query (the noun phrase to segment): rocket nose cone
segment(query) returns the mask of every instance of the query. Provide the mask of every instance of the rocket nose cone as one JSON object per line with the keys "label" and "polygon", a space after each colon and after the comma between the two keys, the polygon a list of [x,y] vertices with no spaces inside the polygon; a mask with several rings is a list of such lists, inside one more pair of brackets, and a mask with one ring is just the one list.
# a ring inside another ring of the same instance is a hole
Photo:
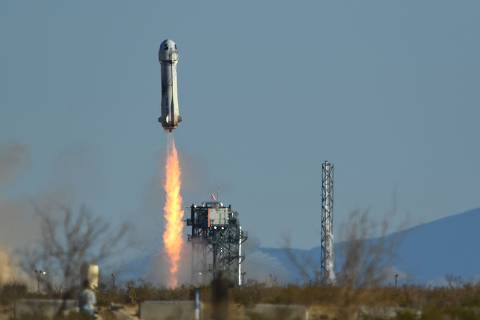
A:
{"label": "rocket nose cone", "polygon": [[159,50],[159,61],[167,61],[176,60],[177,55],[178,57],[178,52],[176,43],[173,40],[167,39],[161,43]]}
{"label": "rocket nose cone", "polygon": [[162,47],[166,49],[173,47],[177,46],[176,45],[174,41],[170,39],[165,39],[167,40],[162,41],[161,45],[161,49]]}

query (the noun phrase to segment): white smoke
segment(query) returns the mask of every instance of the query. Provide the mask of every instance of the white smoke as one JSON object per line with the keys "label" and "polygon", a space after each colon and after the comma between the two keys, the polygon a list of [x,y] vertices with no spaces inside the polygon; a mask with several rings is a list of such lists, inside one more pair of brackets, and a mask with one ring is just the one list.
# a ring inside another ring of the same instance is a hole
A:
{"label": "white smoke", "polygon": [[[32,222],[31,217],[28,213],[28,206],[25,201],[17,200],[10,200],[0,196],[0,215],[1,219],[0,226],[0,284],[4,284],[8,282],[19,281],[25,278],[13,256],[11,251],[19,248],[32,240],[34,227]],[[0,188],[5,187],[14,181],[17,176],[29,161],[28,150],[26,146],[19,144],[0,145]]]}
{"label": "white smoke", "polygon": [[[253,236],[249,236],[249,238],[244,245],[244,249],[243,253],[246,258],[243,263],[242,270],[246,272],[245,279],[248,281],[255,281],[272,285],[277,284],[283,284],[289,282],[290,273],[277,259],[261,251],[259,239]],[[190,242],[185,241],[184,244],[178,277],[178,281],[179,285],[185,284],[188,285],[192,284],[196,286],[199,282],[205,284],[211,280],[211,275],[208,270],[204,270],[200,276],[195,270],[201,270],[205,268],[202,262],[197,261],[197,265],[192,266],[192,247]],[[168,261],[164,253],[160,251],[153,259],[152,267],[147,277],[148,281],[157,285],[165,287],[168,285]],[[210,253],[207,257],[206,267],[212,264],[212,258]],[[202,256],[201,252],[197,252],[196,257]]]}
{"label": "white smoke", "polygon": [[0,248],[0,285],[9,283],[18,282],[27,283],[29,279],[28,279],[27,275],[23,272],[18,263],[14,257],[8,249],[4,248]]}
{"label": "white smoke", "polygon": [[[50,191],[28,198],[24,196],[15,197],[2,192],[0,195],[0,283],[15,281],[27,282],[29,280],[20,266],[21,252],[40,239],[40,232],[38,215],[35,214],[34,203],[42,207],[49,203],[58,203],[64,201],[66,188],[61,188],[61,191]],[[31,161],[29,148],[21,144],[8,144],[4,145],[0,145],[0,191],[11,187],[26,170]]]}
{"label": "white smoke", "polygon": [[0,187],[1,187],[15,179],[17,175],[26,165],[29,161],[29,156],[28,149],[25,145],[19,144],[9,144],[0,146]]}
{"label": "white smoke", "polygon": [[244,251],[246,258],[244,262],[244,270],[246,273],[246,279],[269,284],[287,283],[289,279],[289,272],[277,259],[261,251],[260,247],[261,245],[260,240],[256,237],[249,234],[249,237],[244,246],[245,250]]}
{"label": "white smoke", "polygon": [[246,278],[249,280],[256,280],[254,281],[270,284],[282,284],[288,282],[289,278],[289,273],[279,261],[273,257],[266,254],[259,250],[256,250],[248,255],[246,259],[244,268],[246,272]]}
{"label": "white smoke", "polygon": [[[152,267],[147,275],[146,280],[158,286],[163,287],[168,287],[169,268],[169,264],[168,259],[163,249],[160,249],[157,255],[154,256],[152,260],[153,260]],[[178,281],[178,285],[188,285],[193,284],[192,281],[191,248],[190,243],[185,241],[182,249],[182,253],[179,266],[179,270],[177,276]]]}

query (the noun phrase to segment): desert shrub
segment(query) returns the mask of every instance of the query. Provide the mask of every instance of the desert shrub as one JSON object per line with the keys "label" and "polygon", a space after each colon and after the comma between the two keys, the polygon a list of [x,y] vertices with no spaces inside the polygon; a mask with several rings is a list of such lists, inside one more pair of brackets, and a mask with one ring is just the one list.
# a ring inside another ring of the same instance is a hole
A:
{"label": "desert shrub", "polygon": [[101,290],[97,293],[97,303],[101,306],[105,306],[112,303],[133,304],[137,304],[149,300],[188,300],[193,299],[193,287],[181,286],[174,289],[170,289],[158,287],[144,281],[131,281],[121,287]]}
{"label": "desert shrub", "polygon": [[396,320],[417,320],[418,318],[416,314],[410,311],[401,311],[397,313]]}
{"label": "desert shrub", "polygon": [[247,286],[240,288],[236,288],[232,290],[232,297],[234,301],[240,304],[249,306],[258,303],[262,300],[262,296],[266,295],[265,289],[264,285],[258,284],[252,284],[254,285]]}
{"label": "desert shrub", "polygon": [[0,289],[0,304],[5,305],[9,304],[16,300],[25,296],[26,296],[27,292],[27,288],[25,284],[17,283],[11,283],[3,285]]}
{"label": "desert shrub", "polygon": [[446,313],[451,319],[470,320],[479,320],[480,318],[480,314],[475,310],[471,308],[460,307],[456,307],[454,308],[450,308],[445,311],[445,315]]}
{"label": "desert shrub", "polygon": [[97,293],[97,304],[100,306],[107,306],[111,304],[112,303],[125,303],[126,299],[126,295],[125,292],[121,289],[108,289],[106,290],[102,290]]}
{"label": "desert shrub", "polygon": [[429,307],[422,310],[421,320],[438,320],[443,319],[444,314],[439,308]]}
{"label": "desert shrub", "polygon": [[[71,313],[67,315],[59,316],[55,317],[54,320],[88,320],[92,319],[88,317],[79,313],[75,312],[76,313]],[[51,318],[46,316],[42,314],[35,314],[33,315],[24,315],[20,317],[14,318],[17,320],[50,320]]]}
{"label": "desert shrub", "polygon": [[54,320],[91,320],[91,317],[88,316],[80,313],[78,312],[71,312],[68,314],[63,316],[59,316]]}
{"label": "desert shrub", "polygon": [[16,318],[16,320],[47,320],[49,319],[45,316],[40,314],[36,315],[26,315],[19,317]]}

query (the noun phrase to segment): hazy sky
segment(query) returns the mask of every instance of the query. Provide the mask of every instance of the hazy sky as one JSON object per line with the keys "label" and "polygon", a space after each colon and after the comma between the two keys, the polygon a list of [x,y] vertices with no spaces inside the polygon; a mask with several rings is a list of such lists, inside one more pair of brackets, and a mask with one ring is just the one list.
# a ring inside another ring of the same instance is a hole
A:
{"label": "hazy sky", "polygon": [[181,114],[184,120],[174,134],[184,167],[185,205],[206,199],[210,192],[219,190],[221,199],[239,209],[243,226],[265,245],[279,245],[287,234],[299,248],[319,245],[321,177],[321,161],[328,160],[335,164],[335,227],[340,238],[340,225],[355,208],[367,209],[378,219],[396,207],[400,217],[393,220],[417,224],[479,206],[480,151],[478,140],[480,89],[480,1],[467,1],[155,1],[10,1],[0,2],[0,144],[19,143],[28,146],[32,162],[15,181],[0,190],[5,198],[16,199],[69,189],[76,201],[88,203],[93,209],[116,221],[128,217],[139,225],[142,232],[152,238],[161,234],[163,194],[159,185],[167,137],[157,122],[160,111],[160,68],[157,57],[158,44],[167,37],[176,40],[180,51],[178,70]]}

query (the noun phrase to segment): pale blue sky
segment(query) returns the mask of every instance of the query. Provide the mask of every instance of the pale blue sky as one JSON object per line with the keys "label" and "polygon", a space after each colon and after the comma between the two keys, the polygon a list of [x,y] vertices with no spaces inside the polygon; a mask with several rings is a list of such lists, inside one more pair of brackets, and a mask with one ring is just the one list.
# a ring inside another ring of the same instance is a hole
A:
{"label": "pale blue sky", "polygon": [[185,205],[205,199],[210,192],[220,189],[221,198],[239,210],[245,228],[267,245],[278,245],[288,233],[297,247],[311,247],[319,244],[320,215],[321,161],[328,160],[335,164],[335,222],[343,222],[355,208],[369,208],[378,219],[391,209],[395,192],[399,214],[409,214],[408,224],[417,224],[479,206],[480,149],[477,144],[480,94],[480,1],[467,1],[92,1],[8,1],[0,3],[0,144],[20,142],[30,147],[31,165],[5,192],[10,198],[33,197],[51,190],[72,189],[77,201],[85,202],[112,219],[130,217],[149,238],[161,233],[162,193],[155,183],[165,152],[166,135],[156,121],[159,115],[160,71],[156,50],[165,37],[176,40],[181,54],[178,69],[181,112],[184,120],[174,134],[185,169]]}

